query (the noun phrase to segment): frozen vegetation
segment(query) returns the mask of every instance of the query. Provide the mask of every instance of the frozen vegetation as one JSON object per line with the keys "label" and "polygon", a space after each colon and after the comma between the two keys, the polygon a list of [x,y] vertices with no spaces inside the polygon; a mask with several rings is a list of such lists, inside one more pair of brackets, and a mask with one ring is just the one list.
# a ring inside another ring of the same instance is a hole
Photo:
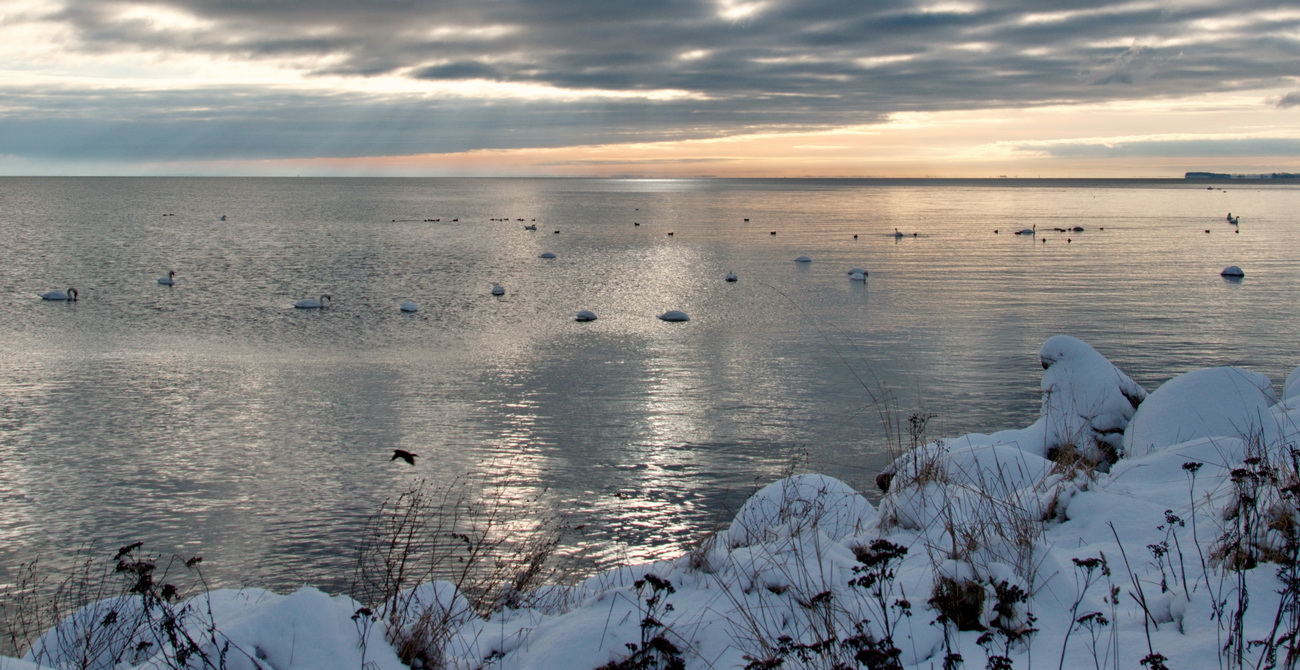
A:
{"label": "frozen vegetation", "polygon": [[[571,586],[537,585],[551,545],[542,534],[511,541],[489,540],[485,526],[468,533],[424,517],[455,502],[415,489],[378,517],[358,565],[357,587],[350,596],[326,594],[309,586],[285,595],[254,589],[206,591],[187,599],[169,594],[163,566],[124,547],[107,579],[124,579],[128,587],[71,614],[0,667],[143,668],[610,668],[1296,668],[1300,622],[1297,523],[1300,375],[1292,373],[1279,400],[1268,378],[1239,368],[1212,368],[1183,373],[1148,393],[1086,343],[1060,335],[1044,342],[1041,416],[1027,428],[916,443],[881,474],[878,506],[833,477],[804,473],[774,482],[756,493],[725,528],[676,559],[614,569]],[[492,550],[511,556],[509,569],[483,581],[438,571],[428,552],[470,565]],[[38,606],[11,593],[5,614],[35,620]],[[913,436],[923,435],[924,417],[912,417]]]}

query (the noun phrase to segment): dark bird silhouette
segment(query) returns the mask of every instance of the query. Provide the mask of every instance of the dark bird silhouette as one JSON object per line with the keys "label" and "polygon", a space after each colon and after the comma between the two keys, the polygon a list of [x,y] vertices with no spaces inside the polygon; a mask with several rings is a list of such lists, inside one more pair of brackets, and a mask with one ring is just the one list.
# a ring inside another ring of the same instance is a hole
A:
{"label": "dark bird silhouette", "polygon": [[415,458],[420,455],[400,449],[393,449],[393,455],[390,459],[390,461],[401,459],[411,465],[415,464]]}

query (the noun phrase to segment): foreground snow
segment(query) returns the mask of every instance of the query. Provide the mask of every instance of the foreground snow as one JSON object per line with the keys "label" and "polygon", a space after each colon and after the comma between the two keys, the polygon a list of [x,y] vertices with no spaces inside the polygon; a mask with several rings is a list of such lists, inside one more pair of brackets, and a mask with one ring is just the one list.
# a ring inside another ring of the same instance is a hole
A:
{"label": "foreground snow", "polygon": [[[1044,343],[1041,419],[1023,429],[934,441],[899,457],[878,480],[887,489],[878,507],[840,481],[821,475],[799,475],[770,484],[745,503],[732,524],[681,558],[612,570],[574,586],[543,588],[484,618],[448,582],[425,584],[372,613],[353,600],[307,587],[286,596],[260,590],[214,591],[191,601],[198,648],[230,668],[405,668],[389,639],[421,640],[449,668],[529,668],[668,667],[678,658],[689,668],[792,667],[944,667],[960,656],[966,667],[1257,667],[1271,648],[1283,667],[1296,642],[1281,639],[1297,626],[1294,580],[1296,545],[1296,447],[1300,434],[1300,374],[1292,374],[1279,401],[1266,377],[1233,367],[1198,370],[1174,378],[1149,394],[1088,345],[1060,335]],[[88,661],[70,641],[76,622],[69,620],[62,635],[52,630],[25,658],[58,667],[173,667],[179,663],[165,645],[139,645],[145,632]],[[0,659],[0,669],[38,667],[23,661]],[[103,620],[103,610],[86,609],[81,623]]]}

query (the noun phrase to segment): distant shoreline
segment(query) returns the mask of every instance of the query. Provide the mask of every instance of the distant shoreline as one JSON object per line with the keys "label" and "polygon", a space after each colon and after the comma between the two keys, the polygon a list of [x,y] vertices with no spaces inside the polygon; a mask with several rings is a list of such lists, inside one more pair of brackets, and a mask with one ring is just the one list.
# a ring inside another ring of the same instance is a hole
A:
{"label": "distant shoreline", "polygon": [[1184,178],[1187,179],[1218,179],[1241,180],[1263,180],[1286,179],[1300,179],[1300,174],[1279,172],[1255,174],[1239,174],[1204,172],[1186,172]]}

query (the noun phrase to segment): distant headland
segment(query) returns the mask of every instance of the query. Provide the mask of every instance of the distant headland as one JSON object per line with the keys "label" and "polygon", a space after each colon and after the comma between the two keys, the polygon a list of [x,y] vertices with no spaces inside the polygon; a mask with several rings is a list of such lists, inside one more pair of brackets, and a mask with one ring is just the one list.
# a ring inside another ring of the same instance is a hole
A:
{"label": "distant headland", "polygon": [[1300,174],[1292,173],[1283,173],[1279,172],[1254,174],[1237,174],[1206,172],[1185,172],[1185,179],[1300,179]]}

